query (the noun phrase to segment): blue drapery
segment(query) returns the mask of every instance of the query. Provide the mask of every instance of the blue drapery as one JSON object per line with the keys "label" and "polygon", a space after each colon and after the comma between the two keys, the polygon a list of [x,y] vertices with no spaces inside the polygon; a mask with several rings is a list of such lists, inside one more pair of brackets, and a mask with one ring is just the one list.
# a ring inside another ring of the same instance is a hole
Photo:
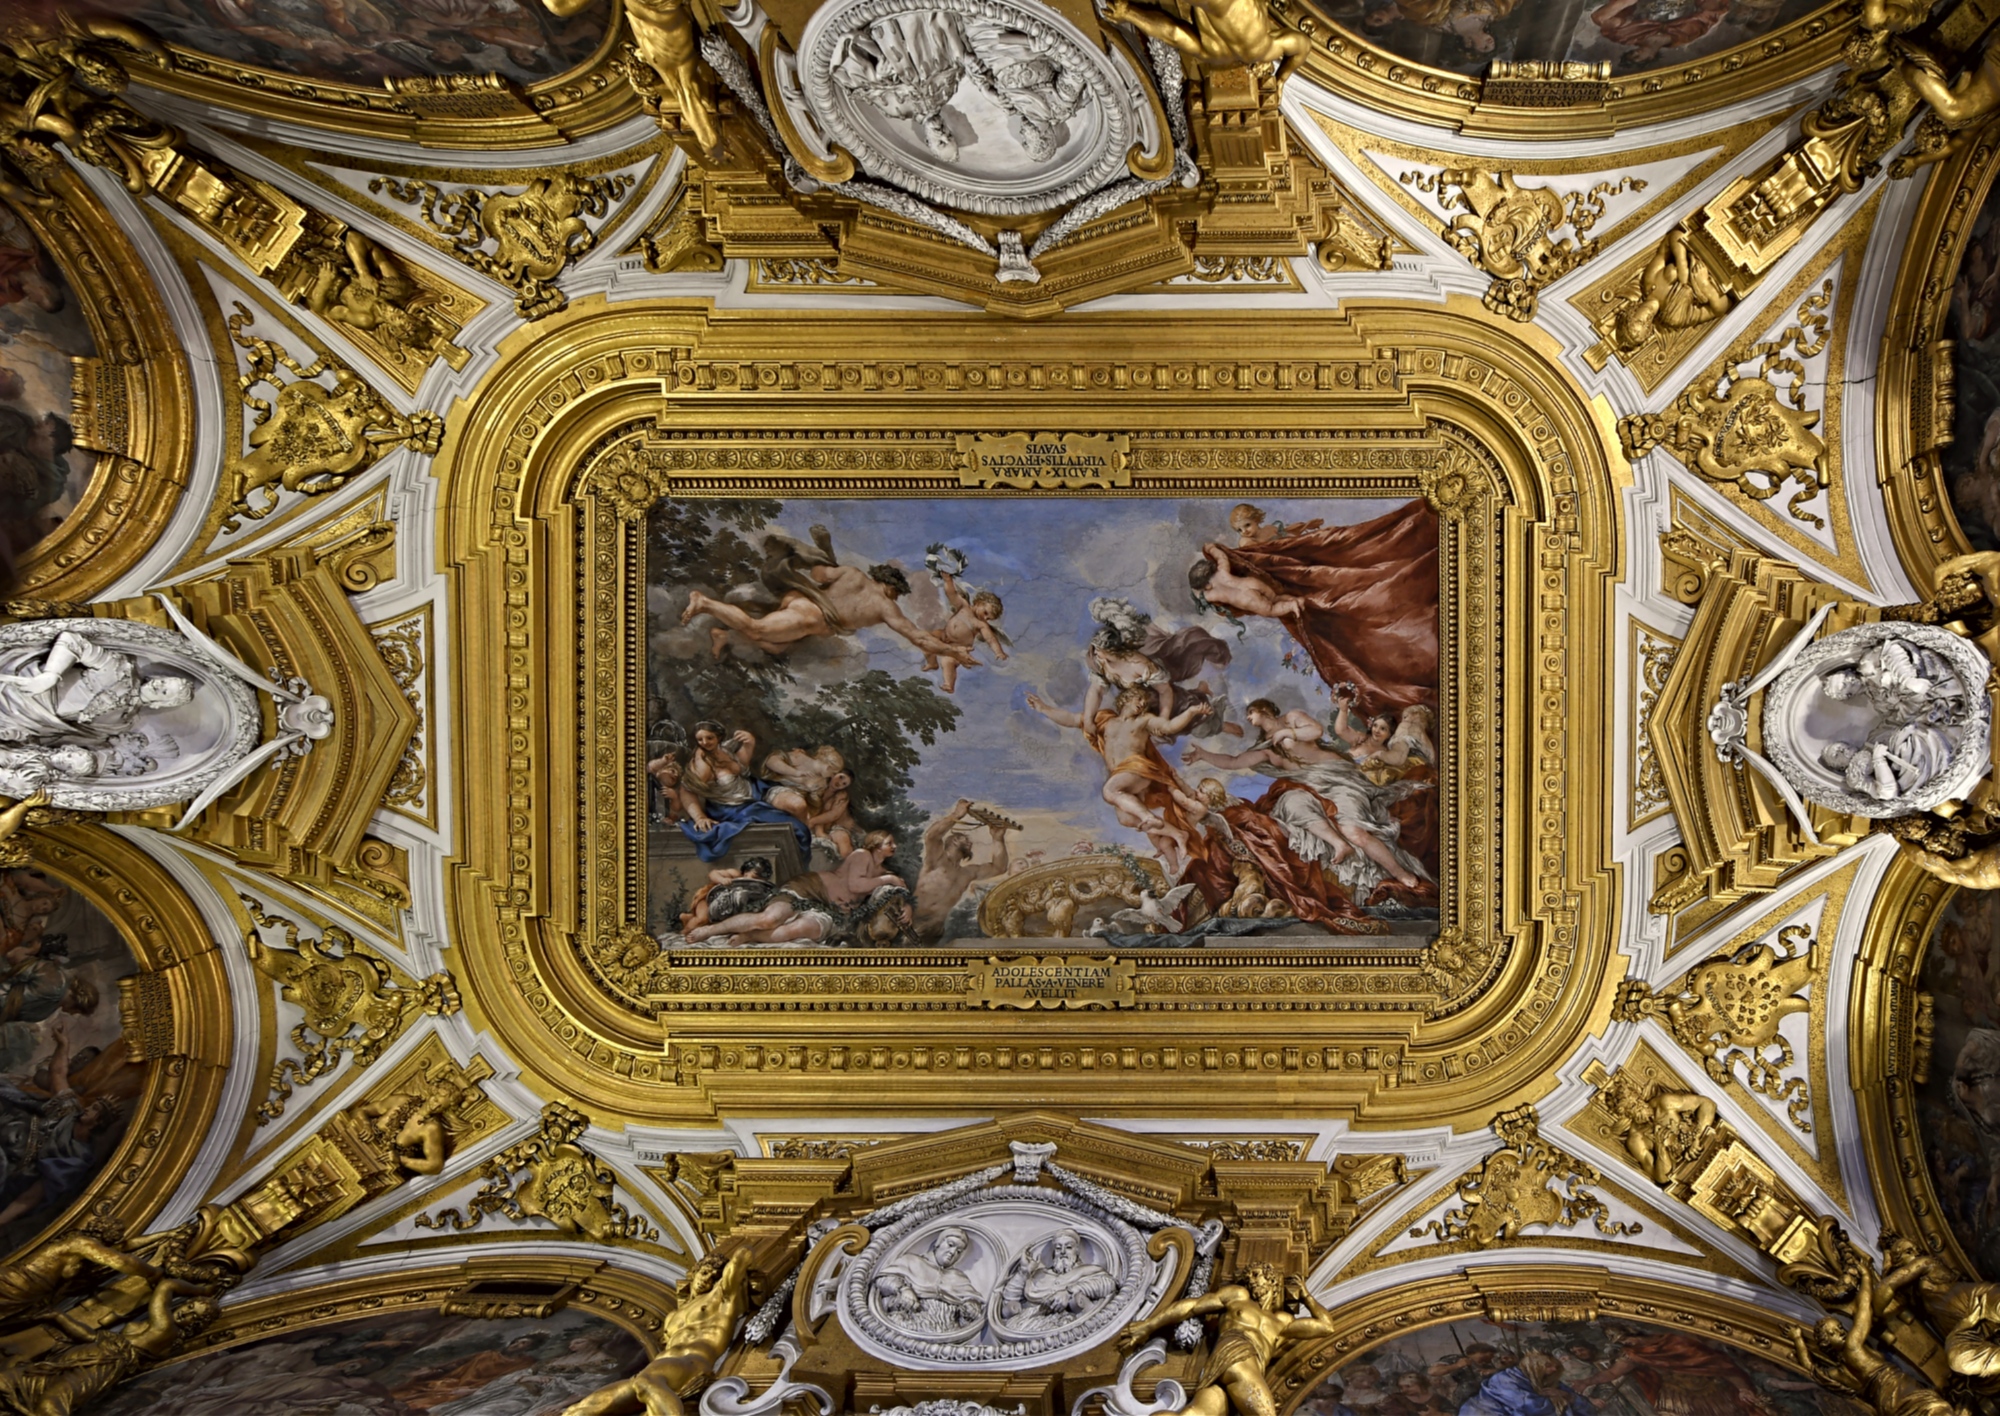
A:
{"label": "blue drapery", "polygon": [[736,804],[705,803],[705,812],[713,824],[707,831],[700,830],[690,821],[680,822],[682,831],[696,846],[699,858],[705,862],[716,862],[727,854],[731,841],[748,826],[761,823],[785,825],[792,829],[803,860],[810,858],[812,838],[809,829],[796,818],[771,806],[766,799],[769,789],[767,782],[755,778],[747,779],[755,797],[750,801]]}

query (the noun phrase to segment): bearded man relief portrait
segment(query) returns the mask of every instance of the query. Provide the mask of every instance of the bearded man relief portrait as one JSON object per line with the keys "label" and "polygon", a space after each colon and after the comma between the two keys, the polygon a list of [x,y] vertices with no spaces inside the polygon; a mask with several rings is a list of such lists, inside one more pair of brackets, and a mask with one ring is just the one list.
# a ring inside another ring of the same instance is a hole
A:
{"label": "bearded man relief portrait", "polygon": [[1416,943],[1435,935],[1439,916],[1439,529],[1425,502],[1347,498],[1245,502],[1217,499],[961,500],[675,499],[656,506],[649,525],[645,778],[649,827],[649,929],[671,947],[915,945],[1020,934],[1181,943],[1239,938]]}

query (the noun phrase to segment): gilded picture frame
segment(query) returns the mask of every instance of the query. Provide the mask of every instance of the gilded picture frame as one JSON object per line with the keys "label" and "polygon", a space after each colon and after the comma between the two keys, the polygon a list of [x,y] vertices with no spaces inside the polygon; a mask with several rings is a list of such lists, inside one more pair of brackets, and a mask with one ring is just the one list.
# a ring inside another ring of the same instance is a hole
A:
{"label": "gilded picture frame", "polygon": [[[858,1071],[918,1108],[942,1071],[956,1092],[1018,1099],[1022,1082],[1081,1098],[1112,1093],[1143,1107],[1151,1075],[1184,1068],[1251,1095],[1310,1088],[1328,1104],[1391,1114],[1490,1113],[1481,1096],[1545,1084],[1538,1060],[1602,1010],[1614,888],[1604,865],[1610,820],[1598,782],[1608,659],[1601,646],[1609,570],[1587,547],[1613,545],[1610,465],[1598,414],[1516,333],[1479,316],[1477,347],[1465,348],[1460,313],[1379,310],[1309,322],[1274,351],[1257,321],[1182,317],[1184,338],[1148,329],[1029,330],[995,359],[975,320],[867,314],[840,321],[586,304],[511,358],[479,402],[453,415],[463,432],[441,463],[449,515],[464,733],[454,746],[461,799],[508,802],[473,825],[458,902],[469,968],[498,980],[494,1024],[597,1064],[606,1106],[637,1116],[684,1114],[754,1084],[765,1106],[778,1073],[800,1104],[853,1108]],[[1438,511],[1445,545],[1440,618],[1451,682],[1441,693],[1451,803],[1438,940],[1378,957],[1365,948],[1228,950],[1232,963],[1133,949],[1131,1006],[998,1012],[975,992],[983,964],[1005,953],[1109,954],[1077,939],[819,955],[748,949],[671,964],[651,991],[627,987],[660,953],[642,925],[642,519],[661,496],[1038,494],[978,483],[960,440],[1047,429],[1124,438],[1130,451],[1113,481],[1075,496],[1420,496]],[[1145,359],[1138,350],[1199,348],[1201,358]],[[1016,428],[1023,397],[1035,400],[1035,430]]]}

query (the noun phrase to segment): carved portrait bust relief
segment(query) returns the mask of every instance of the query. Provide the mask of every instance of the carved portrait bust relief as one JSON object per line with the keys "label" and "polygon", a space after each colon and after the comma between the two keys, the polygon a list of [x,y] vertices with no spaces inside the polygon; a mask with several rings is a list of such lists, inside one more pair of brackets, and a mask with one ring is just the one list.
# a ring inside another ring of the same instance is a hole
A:
{"label": "carved portrait bust relief", "polygon": [[801,81],[807,100],[829,137],[850,149],[865,172],[944,205],[995,215],[1025,215],[1065,205],[1126,173],[1125,156],[1134,144],[1157,146],[1148,104],[1134,75],[1050,8],[1028,0],[835,0],[815,11],[801,45]]}
{"label": "carved portrait bust relief", "polygon": [[1780,772],[1804,799],[1863,817],[1885,817],[1923,811],[1966,791],[1990,770],[1989,750],[1991,707],[1985,688],[1990,665],[1977,647],[1958,635],[1922,624],[1876,623],[1841,631],[1808,645],[1768,692],[1762,722],[1767,751]]}

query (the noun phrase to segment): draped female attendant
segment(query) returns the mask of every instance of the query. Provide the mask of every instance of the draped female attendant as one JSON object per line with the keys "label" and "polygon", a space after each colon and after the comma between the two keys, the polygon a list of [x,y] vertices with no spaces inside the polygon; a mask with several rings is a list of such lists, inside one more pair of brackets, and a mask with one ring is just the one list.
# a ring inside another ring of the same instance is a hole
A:
{"label": "draped female attendant", "polygon": [[811,853],[811,832],[800,820],[768,803],[768,784],[750,775],[749,765],[757,747],[753,734],[740,730],[724,739],[722,725],[706,720],[695,725],[693,749],[681,778],[679,793],[691,819],[681,822],[681,830],[696,846],[700,860],[719,861],[728,851],[730,842],[750,825],[761,823],[789,826],[797,839],[802,860]]}

